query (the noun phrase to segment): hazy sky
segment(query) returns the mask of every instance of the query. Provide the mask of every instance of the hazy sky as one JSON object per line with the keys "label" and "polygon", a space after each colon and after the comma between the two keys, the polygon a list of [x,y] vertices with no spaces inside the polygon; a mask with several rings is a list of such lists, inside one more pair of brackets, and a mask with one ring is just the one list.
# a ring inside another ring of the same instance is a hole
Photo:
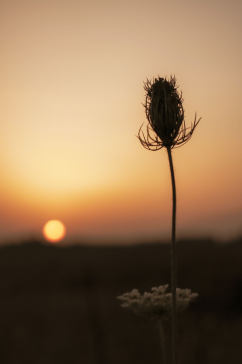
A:
{"label": "hazy sky", "polygon": [[175,75],[183,92],[187,123],[193,120],[195,112],[203,118],[190,142],[173,153],[176,173],[178,194],[178,236],[207,235],[227,238],[242,233],[242,151],[241,146],[242,124],[242,69],[242,2],[238,0],[180,1],[132,1],[16,0],[0,0],[0,163],[1,173],[0,196],[0,239],[34,235],[38,236],[44,223],[49,219],[58,218],[67,225],[67,240],[75,236],[107,239],[167,236],[170,230],[171,198],[170,178],[166,151],[150,152],[143,149],[136,136],[141,123],[145,122],[143,81],[148,77]]}

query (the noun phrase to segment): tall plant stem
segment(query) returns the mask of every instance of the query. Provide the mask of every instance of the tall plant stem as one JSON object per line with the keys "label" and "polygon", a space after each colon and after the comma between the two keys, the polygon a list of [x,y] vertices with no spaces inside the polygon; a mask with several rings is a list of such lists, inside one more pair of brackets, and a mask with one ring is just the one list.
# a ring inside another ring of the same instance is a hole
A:
{"label": "tall plant stem", "polygon": [[172,364],[176,364],[176,269],[176,213],[176,191],[175,178],[173,164],[171,149],[170,147],[167,147],[168,156],[171,176],[172,188],[172,219],[171,242],[171,285],[172,299],[171,322],[171,334]]}
{"label": "tall plant stem", "polygon": [[160,337],[161,350],[162,360],[162,364],[167,364],[166,351],[165,335],[164,330],[163,324],[161,320],[158,321],[158,326]]}

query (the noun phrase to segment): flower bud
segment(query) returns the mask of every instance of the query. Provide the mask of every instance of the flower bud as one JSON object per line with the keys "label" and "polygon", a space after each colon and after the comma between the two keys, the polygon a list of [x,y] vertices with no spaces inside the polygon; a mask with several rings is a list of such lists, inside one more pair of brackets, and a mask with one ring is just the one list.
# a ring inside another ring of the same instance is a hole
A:
{"label": "flower bud", "polygon": [[196,115],[193,123],[190,128],[186,127],[184,116],[182,93],[179,93],[177,89],[175,77],[171,76],[169,81],[168,79],[159,77],[152,80],[147,80],[144,86],[146,93],[145,104],[144,104],[146,115],[148,121],[147,132],[146,137],[141,127],[138,134],[138,137],[141,143],[146,149],[153,150],[158,150],[163,147],[172,148],[183,144],[189,140],[194,130],[200,119],[197,120]]}
{"label": "flower bud", "polygon": [[169,81],[163,78],[156,78],[152,84],[146,84],[147,95],[146,96],[146,114],[152,128],[159,137],[162,142],[164,146],[170,147],[178,134],[181,126],[184,119],[184,113],[182,103],[182,99],[181,95],[179,95],[175,86],[175,79],[173,78]]}

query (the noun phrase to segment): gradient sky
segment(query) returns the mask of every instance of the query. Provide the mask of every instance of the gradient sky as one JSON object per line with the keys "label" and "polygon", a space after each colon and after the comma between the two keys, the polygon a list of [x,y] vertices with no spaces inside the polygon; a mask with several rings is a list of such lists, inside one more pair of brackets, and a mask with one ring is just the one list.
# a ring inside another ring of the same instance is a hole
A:
{"label": "gradient sky", "polygon": [[187,123],[193,120],[195,112],[203,118],[190,142],[173,153],[178,188],[178,236],[213,236],[226,239],[242,233],[242,153],[241,146],[242,124],[242,69],[242,2],[238,0],[180,1],[132,1],[16,0],[0,0],[0,165],[1,173],[0,196],[0,240],[40,235],[43,224],[50,219],[60,219],[67,225],[67,240],[76,237],[113,240],[168,236],[170,230],[171,196],[170,178],[166,151],[150,152],[143,149],[136,136],[141,123],[145,122],[143,81],[154,76],[175,74],[183,93]]}

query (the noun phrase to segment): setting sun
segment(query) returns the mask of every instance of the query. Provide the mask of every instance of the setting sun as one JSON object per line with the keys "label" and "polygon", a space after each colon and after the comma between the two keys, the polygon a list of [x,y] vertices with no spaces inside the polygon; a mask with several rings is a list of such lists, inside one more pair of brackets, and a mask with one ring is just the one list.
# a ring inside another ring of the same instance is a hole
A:
{"label": "setting sun", "polygon": [[63,239],[66,233],[66,229],[64,225],[61,221],[57,220],[50,220],[44,225],[43,230],[43,234],[46,240],[53,242],[57,242]]}

